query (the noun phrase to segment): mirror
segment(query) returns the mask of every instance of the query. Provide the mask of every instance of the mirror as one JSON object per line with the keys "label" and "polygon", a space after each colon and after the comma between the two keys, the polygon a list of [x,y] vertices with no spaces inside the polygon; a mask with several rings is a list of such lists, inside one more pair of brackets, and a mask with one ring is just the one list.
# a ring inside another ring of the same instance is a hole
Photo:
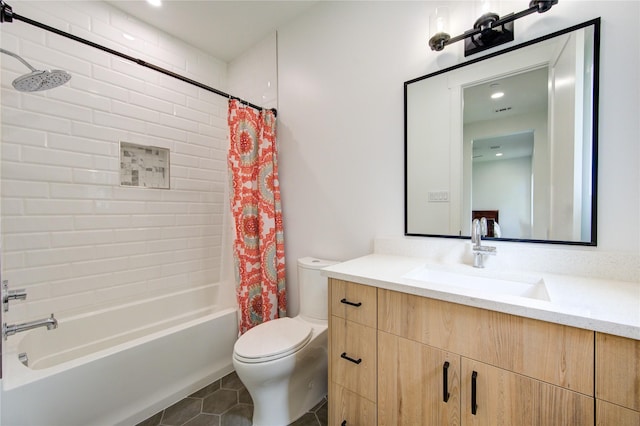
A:
{"label": "mirror", "polygon": [[489,224],[488,239],[584,245],[596,245],[596,214],[598,75],[600,18],[405,82],[405,235],[459,238],[469,238],[472,218],[487,217]]}

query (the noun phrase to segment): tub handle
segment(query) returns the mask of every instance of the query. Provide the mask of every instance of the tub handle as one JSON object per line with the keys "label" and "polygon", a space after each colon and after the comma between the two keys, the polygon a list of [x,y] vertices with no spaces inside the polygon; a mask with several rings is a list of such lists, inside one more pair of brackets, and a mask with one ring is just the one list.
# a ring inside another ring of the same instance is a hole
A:
{"label": "tub handle", "polygon": [[12,300],[26,300],[27,296],[26,290],[24,289],[13,290],[9,290],[8,285],[8,280],[2,280],[2,290],[3,298],[2,296],[3,309],[4,313],[9,311],[9,302]]}
{"label": "tub handle", "polygon": [[346,352],[344,352],[341,354],[341,358],[345,359],[352,362],[356,364],[360,364],[362,361],[361,357],[360,359],[359,357],[357,360],[348,356],[347,356]]}

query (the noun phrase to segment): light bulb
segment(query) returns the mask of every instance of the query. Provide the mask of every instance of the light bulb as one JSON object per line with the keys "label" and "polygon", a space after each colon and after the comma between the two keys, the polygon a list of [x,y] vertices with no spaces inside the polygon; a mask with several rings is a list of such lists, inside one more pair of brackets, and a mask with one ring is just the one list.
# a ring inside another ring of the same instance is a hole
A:
{"label": "light bulb", "polygon": [[447,33],[449,25],[449,11],[447,7],[440,7],[436,8],[435,15],[433,18],[434,23],[433,28],[435,29],[435,33]]}

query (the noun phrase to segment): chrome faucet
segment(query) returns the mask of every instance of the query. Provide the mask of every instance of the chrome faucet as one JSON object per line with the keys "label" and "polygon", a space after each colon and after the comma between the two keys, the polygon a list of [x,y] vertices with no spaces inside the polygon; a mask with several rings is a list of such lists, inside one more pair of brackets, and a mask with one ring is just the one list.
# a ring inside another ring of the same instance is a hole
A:
{"label": "chrome faucet", "polygon": [[58,321],[54,317],[53,312],[49,318],[18,324],[7,325],[6,323],[3,323],[2,333],[5,341],[7,337],[14,334],[25,331],[40,327],[45,327],[49,330],[56,329],[58,326]]}
{"label": "chrome faucet", "polygon": [[474,261],[473,266],[477,268],[484,268],[484,255],[496,255],[496,247],[490,246],[482,246],[482,236],[487,236],[487,221],[485,217],[482,218],[473,220],[472,227],[471,238],[473,245],[472,249],[474,257]]}

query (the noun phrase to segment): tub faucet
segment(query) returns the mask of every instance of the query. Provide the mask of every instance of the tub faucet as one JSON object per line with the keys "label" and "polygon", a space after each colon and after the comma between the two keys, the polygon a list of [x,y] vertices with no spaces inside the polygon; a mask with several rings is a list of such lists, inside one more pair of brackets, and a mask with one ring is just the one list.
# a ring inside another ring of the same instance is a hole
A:
{"label": "tub faucet", "polygon": [[58,327],[58,321],[54,317],[53,312],[49,318],[18,324],[7,325],[5,322],[3,325],[3,334],[4,340],[7,340],[7,337],[14,334],[25,331],[40,327],[46,327],[48,331],[54,329]]}
{"label": "tub faucet", "polygon": [[472,225],[471,239],[473,244],[472,250],[474,257],[474,261],[473,266],[477,268],[484,268],[484,255],[496,255],[496,247],[490,246],[482,246],[482,236],[486,236],[487,232],[487,221],[485,217],[473,220]]}

